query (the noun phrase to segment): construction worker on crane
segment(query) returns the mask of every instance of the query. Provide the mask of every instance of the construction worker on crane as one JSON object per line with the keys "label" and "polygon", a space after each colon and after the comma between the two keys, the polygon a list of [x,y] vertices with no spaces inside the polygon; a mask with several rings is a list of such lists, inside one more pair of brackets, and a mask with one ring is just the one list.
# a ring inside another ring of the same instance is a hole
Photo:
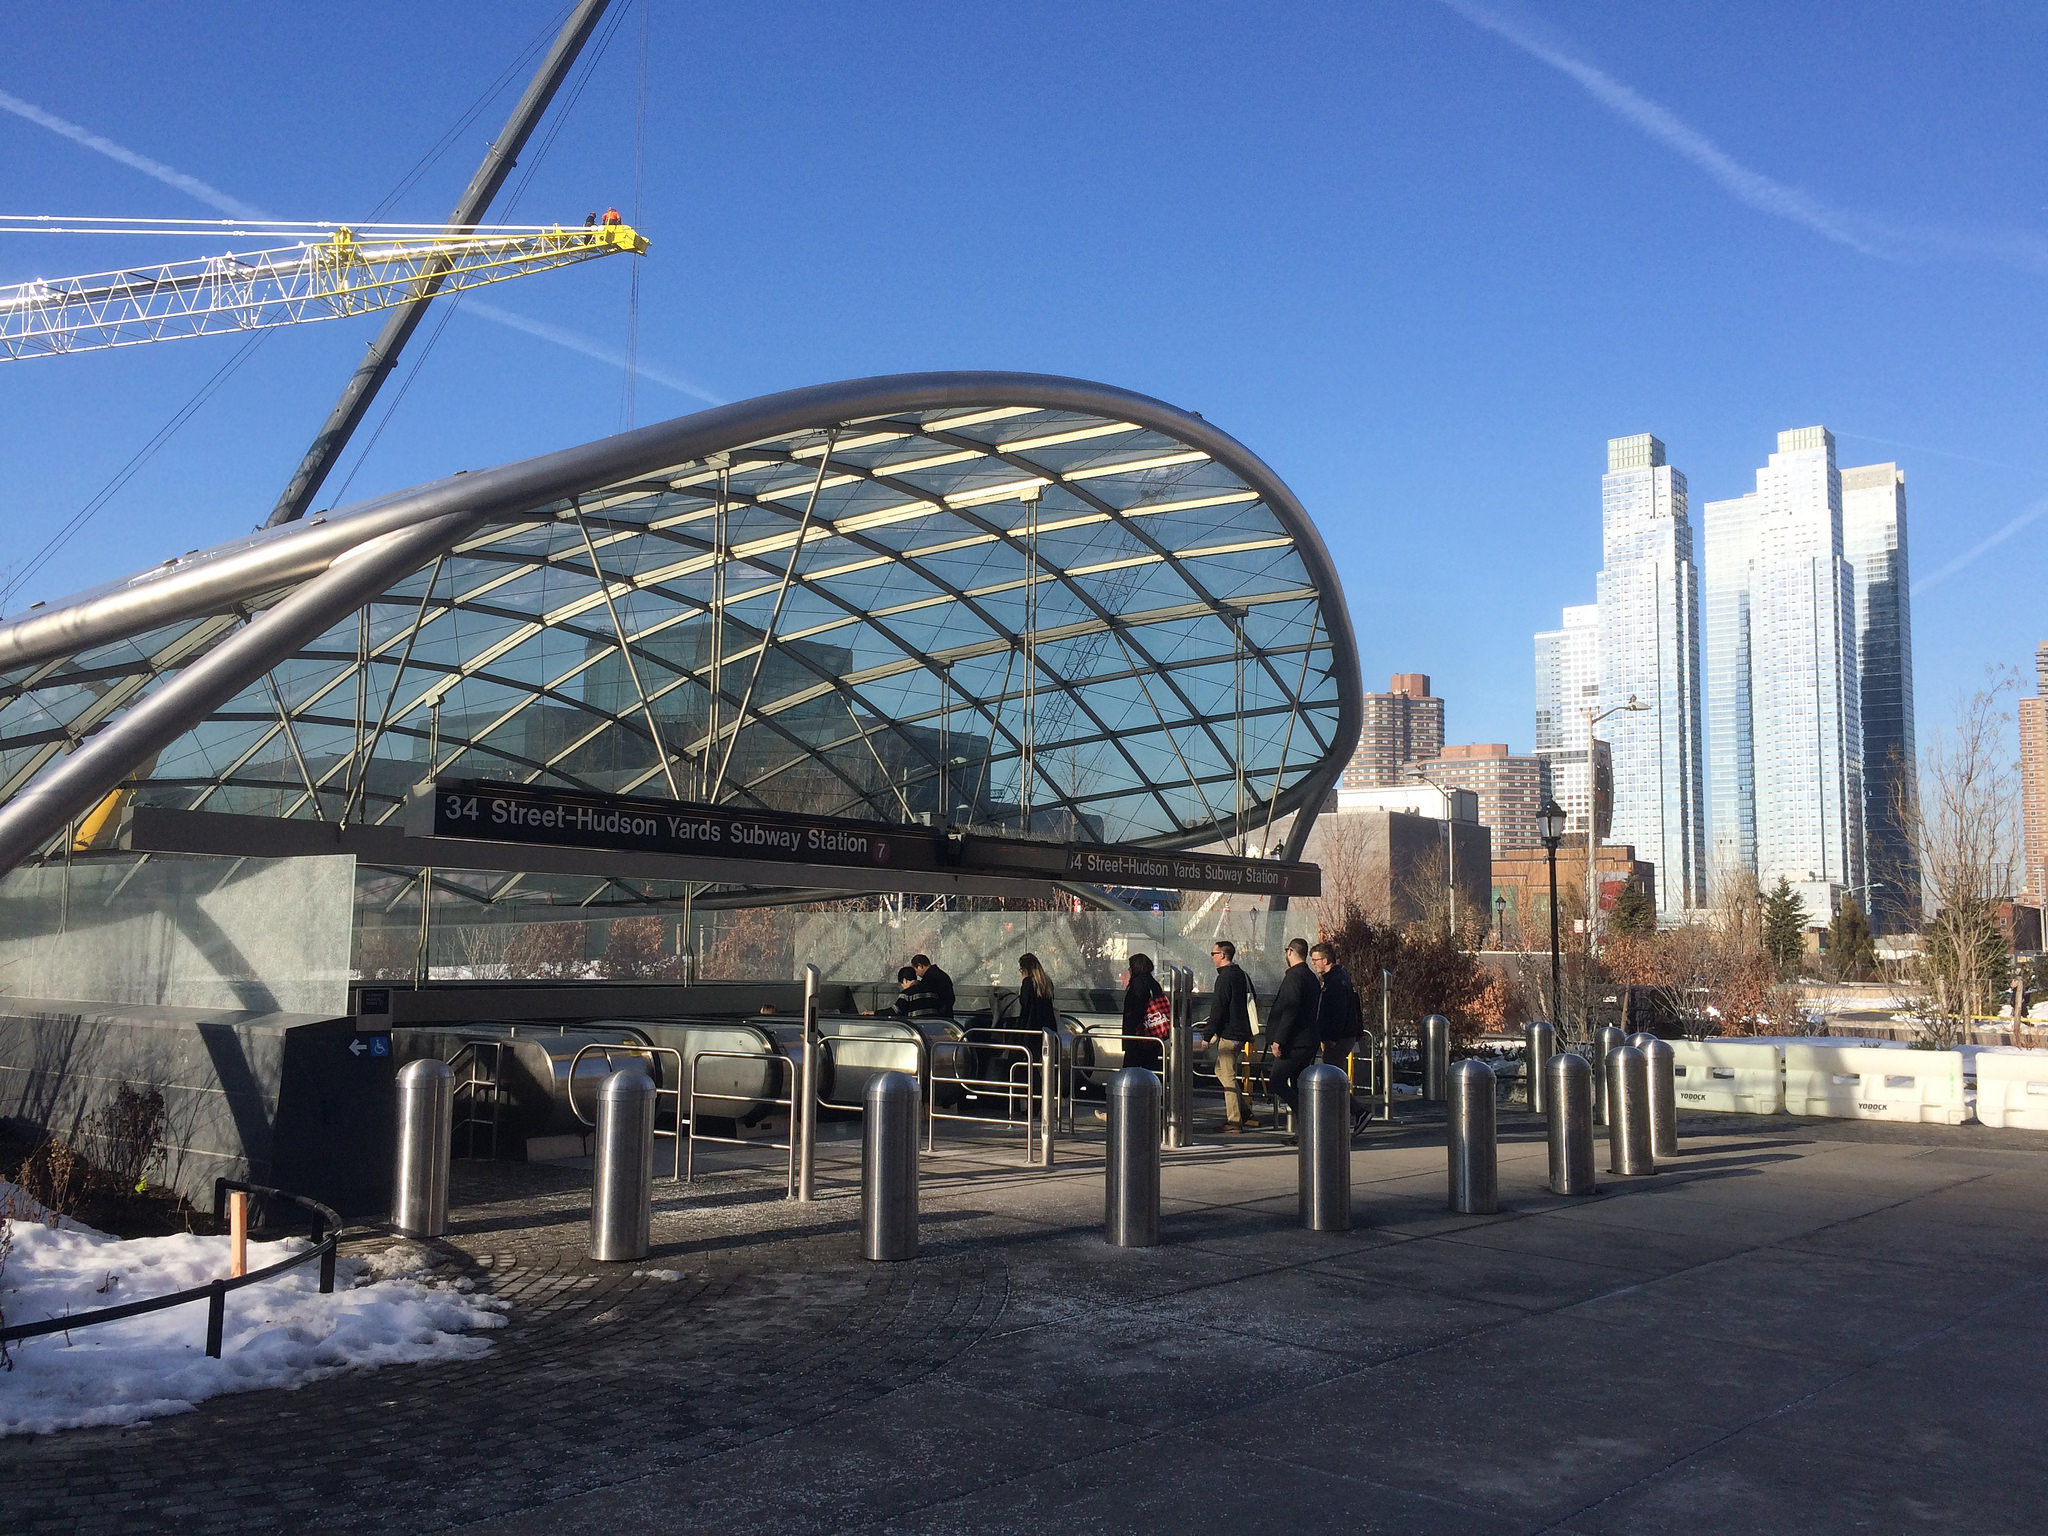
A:
{"label": "construction worker on crane", "polygon": [[607,226],[617,226],[623,223],[622,214],[614,207],[609,207],[603,218],[603,223]]}

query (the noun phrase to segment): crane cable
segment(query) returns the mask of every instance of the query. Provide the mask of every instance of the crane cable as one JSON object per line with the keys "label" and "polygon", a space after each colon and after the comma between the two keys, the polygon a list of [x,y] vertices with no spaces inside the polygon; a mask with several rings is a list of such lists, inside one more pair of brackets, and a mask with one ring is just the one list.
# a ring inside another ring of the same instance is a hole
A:
{"label": "crane cable", "polygon": [[[632,226],[638,230],[642,223],[645,175],[646,105],[650,16],[652,0],[640,0],[640,24],[634,155],[634,186],[632,208]],[[637,383],[638,322],[640,295],[640,263],[631,263],[628,311],[628,330],[625,360],[623,427],[630,431],[635,424]]]}
{"label": "crane cable", "polygon": [[81,509],[64,522],[25,564],[8,574],[0,587],[0,613],[5,611],[6,603],[62,549],[241,367],[272,333],[268,329],[254,332],[219,370],[163,425]]}
{"label": "crane cable", "polygon": [[[256,332],[181,406],[80,510],[65,521],[25,564],[0,576],[0,614],[25,584],[36,576],[218,391],[246,363],[272,332],[267,329]],[[416,185],[500,94],[557,29],[566,8],[533,38],[500,76],[485,90],[372,211],[370,223],[375,221]],[[419,372],[417,361],[391,405],[393,409]],[[456,303],[450,303],[426,350],[431,351]],[[369,447],[390,421],[389,408]],[[360,470],[367,446],[354,467]]]}
{"label": "crane cable", "polygon": [[[510,219],[583,93],[616,32],[624,11],[614,12],[592,49],[586,52],[565,101],[556,109],[500,217]],[[444,302],[436,324],[423,343],[413,348],[414,356],[397,391],[386,404],[367,441],[356,452],[350,468],[329,503],[338,506],[420,374],[461,303],[461,293]]]}

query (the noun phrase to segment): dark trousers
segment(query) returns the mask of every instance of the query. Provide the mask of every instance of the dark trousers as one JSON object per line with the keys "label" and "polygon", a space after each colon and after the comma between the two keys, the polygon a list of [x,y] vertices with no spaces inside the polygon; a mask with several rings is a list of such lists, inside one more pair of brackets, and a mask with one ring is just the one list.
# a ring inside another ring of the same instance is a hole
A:
{"label": "dark trousers", "polygon": [[1299,1110],[1297,1081],[1303,1071],[1316,1061],[1316,1049],[1312,1046],[1305,1051],[1291,1052],[1275,1058],[1269,1074],[1269,1081],[1273,1094],[1291,1109]]}

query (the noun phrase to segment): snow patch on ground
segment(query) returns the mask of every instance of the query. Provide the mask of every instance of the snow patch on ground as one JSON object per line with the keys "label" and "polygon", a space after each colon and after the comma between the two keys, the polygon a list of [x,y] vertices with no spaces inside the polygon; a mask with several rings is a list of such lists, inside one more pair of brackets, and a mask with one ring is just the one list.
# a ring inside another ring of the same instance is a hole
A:
{"label": "snow patch on ground", "polygon": [[671,1269],[652,1269],[632,1271],[633,1278],[644,1278],[664,1282],[680,1282],[684,1277],[682,1272]]}
{"label": "snow patch on ground", "polygon": [[[474,1332],[504,1325],[503,1302],[470,1294],[472,1283],[438,1284],[428,1278],[427,1250],[403,1243],[364,1259],[338,1258],[334,1294],[319,1295],[317,1261],[227,1296],[222,1358],[205,1356],[207,1309],[204,1300],[73,1332],[52,1334],[11,1344],[12,1371],[0,1375],[0,1437],[86,1426],[127,1425],[182,1411],[220,1393],[302,1385],[346,1370],[481,1355],[491,1346]],[[202,1285],[229,1273],[228,1238],[185,1235],[124,1241],[73,1223],[11,1220],[12,1250],[0,1279],[0,1311],[14,1324],[85,1312]],[[299,1238],[249,1245],[249,1267],[258,1270],[312,1245]],[[0,1201],[16,1190],[0,1183]]]}

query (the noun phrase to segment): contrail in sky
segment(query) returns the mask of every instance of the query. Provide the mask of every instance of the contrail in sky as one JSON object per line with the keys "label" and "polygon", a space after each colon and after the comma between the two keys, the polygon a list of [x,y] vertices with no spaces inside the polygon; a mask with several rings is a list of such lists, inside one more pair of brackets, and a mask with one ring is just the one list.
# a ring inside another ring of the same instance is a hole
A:
{"label": "contrail in sky", "polygon": [[269,216],[204,182],[56,116],[6,92],[0,90],[0,109],[47,129],[181,191],[232,217],[265,221]]}
{"label": "contrail in sky", "polygon": [[[207,183],[56,116],[1,90],[0,109],[47,129],[181,191],[232,217],[272,223],[275,216],[238,200]],[[622,369],[627,365],[623,353],[565,328],[531,320],[470,297],[464,305],[466,312]],[[637,365],[638,377],[714,405],[725,402],[694,384],[642,363]]]}
{"label": "contrail in sky", "polygon": [[2022,512],[2002,527],[1962,553],[1954,557],[1930,574],[1915,581],[1910,588],[1911,594],[1915,599],[1929,589],[1954,575],[1995,547],[2009,539],[2048,513],[2048,500],[2043,500]]}
{"label": "contrail in sky", "polygon": [[[626,362],[623,352],[561,327],[510,312],[472,296],[465,299],[462,312],[472,314],[624,370]],[[635,368],[640,378],[714,406],[727,403],[724,399],[685,379],[639,363]]]}
{"label": "contrail in sky", "polygon": [[2048,240],[2025,232],[1928,227],[1902,228],[1837,208],[1802,190],[1739,163],[1709,137],[1619,79],[1574,54],[1526,22],[1470,0],[1440,0],[1447,8],[1577,82],[1596,101],[1701,169],[1734,197],[1759,211],[1793,222],[1860,254],[1885,261],[1909,262],[1929,256],[1991,260],[2036,272],[2048,270]]}

